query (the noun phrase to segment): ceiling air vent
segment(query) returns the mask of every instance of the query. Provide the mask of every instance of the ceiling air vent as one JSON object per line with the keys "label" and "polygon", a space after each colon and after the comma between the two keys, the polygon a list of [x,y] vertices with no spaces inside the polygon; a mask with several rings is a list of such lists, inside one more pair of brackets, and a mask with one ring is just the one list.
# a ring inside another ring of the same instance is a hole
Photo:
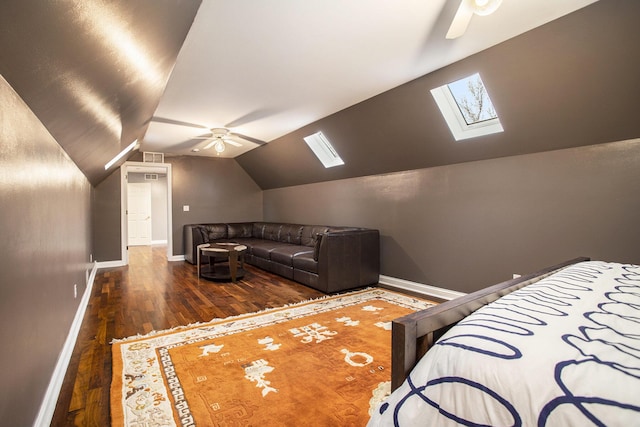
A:
{"label": "ceiling air vent", "polygon": [[343,165],[344,162],[337,153],[327,138],[320,131],[304,138],[305,141],[317,157],[323,164],[325,168]]}
{"label": "ceiling air vent", "polygon": [[164,163],[164,153],[152,152],[143,152],[143,162],[152,163]]}

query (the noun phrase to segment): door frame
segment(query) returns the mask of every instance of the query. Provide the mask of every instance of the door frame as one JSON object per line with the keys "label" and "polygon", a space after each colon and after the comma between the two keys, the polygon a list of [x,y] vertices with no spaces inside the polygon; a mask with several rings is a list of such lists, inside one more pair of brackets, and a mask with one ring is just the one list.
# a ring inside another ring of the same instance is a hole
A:
{"label": "door frame", "polygon": [[123,265],[128,265],[128,235],[127,206],[128,202],[127,191],[127,177],[129,172],[142,173],[166,173],[167,179],[167,261],[177,261],[181,258],[173,256],[172,208],[172,165],[168,163],[161,163],[139,162],[127,161],[120,167],[121,175],[121,258]]}

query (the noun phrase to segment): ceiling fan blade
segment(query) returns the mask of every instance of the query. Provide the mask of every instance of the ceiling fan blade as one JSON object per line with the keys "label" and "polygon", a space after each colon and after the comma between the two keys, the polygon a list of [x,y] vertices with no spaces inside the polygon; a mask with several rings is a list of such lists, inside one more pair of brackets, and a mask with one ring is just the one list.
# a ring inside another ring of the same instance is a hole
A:
{"label": "ceiling fan blade", "polygon": [[167,118],[155,116],[154,116],[149,120],[155,122],[175,125],[182,126],[197,128],[202,129],[210,129],[207,127],[202,125],[181,121]]}
{"label": "ceiling fan blade", "polygon": [[208,144],[201,149],[205,150],[210,149],[212,147],[216,144],[218,140],[215,138],[214,137]]}
{"label": "ceiling fan blade", "polygon": [[224,138],[223,140],[224,142],[237,147],[242,147],[242,144],[229,138]]}
{"label": "ceiling fan blade", "polygon": [[461,2],[457,12],[447,33],[446,38],[449,39],[454,39],[462,36],[465,32],[474,13],[465,0],[461,0]]}
{"label": "ceiling fan blade", "polygon": [[267,142],[245,135],[237,133],[234,132],[233,135],[240,138],[258,145],[263,145],[267,143]]}

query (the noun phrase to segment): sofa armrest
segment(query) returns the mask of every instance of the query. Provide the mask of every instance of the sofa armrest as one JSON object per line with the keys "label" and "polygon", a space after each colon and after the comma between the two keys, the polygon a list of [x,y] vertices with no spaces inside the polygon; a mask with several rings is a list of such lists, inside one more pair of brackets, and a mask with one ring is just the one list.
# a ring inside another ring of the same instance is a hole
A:
{"label": "sofa armrest", "polygon": [[197,246],[201,244],[205,243],[201,232],[199,224],[184,225],[184,253],[186,261],[192,264],[197,264]]}
{"label": "sofa armrest", "polygon": [[327,293],[371,285],[378,283],[380,268],[380,254],[379,231],[372,229],[357,229],[341,231],[331,231],[324,234],[320,242],[318,258],[318,280],[320,289]]}

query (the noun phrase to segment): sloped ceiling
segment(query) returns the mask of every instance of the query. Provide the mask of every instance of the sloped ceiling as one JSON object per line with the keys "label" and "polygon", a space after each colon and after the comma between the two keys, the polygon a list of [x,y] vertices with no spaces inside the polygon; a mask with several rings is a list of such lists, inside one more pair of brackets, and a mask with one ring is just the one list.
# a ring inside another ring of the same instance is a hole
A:
{"label": "sloped ceiling", "polygon": [[3,0],[0,5],[0,72],[27,104],[94,186],[111,171],[105,171],[104,165],[137,138],[142,138],[158,103],[182,45],[202,0],[171,0],[81,1]]}
{"label": "sloped ceiling", "polygon": [[[210,142],[193,137],[208,135],[207,128],[227,127],[243,135],[268,142],[324,117],[537,27],[590,4],[595,0],[504,0],[498,10],[490,16],[474,16],[464,36],[448,41],[445,36],[461,0],[272,0],[204,0],[183,47],[165,92],[142,143],[142,150],[194,156],[190,149],[205,147]],[[219,157],[235,157],[258,146],[250,141],[236,139],[243,147],[229,146]],[[214,149],[198,151],[198,156],[218,156]]]}
{"label": "sloped ceiling", "polygon": [[[168,120],[210,126],[239,127],[239,132],[270,142],[235,158],[263,189],[430,166],[639,136],[632,115],[637,97],[638,56],[635,48],[640,41],[635,19],[640,13],[637,0],[506,0],[491,17],[474,17],[467,33],[460,39],[445,42],[444,36],[459,2],[452,0],[394,2],[376,1],[379,10],[370,11],[371,0],[326,0],[259,2],[252,0],[3,0],[0,4],[0,72],[95,186],[110,173],[103,165],[134,140],[142,138],[141,150],[178,153],[157,141],[184,149],[185,136],[155,125],[169,125]],[[427,90],[480,70],[505,127],[505,132],[470,143],[454,143]],[[324,130],[345,160],[346,166],[324,170],[301,139],[316,130]],[[369,54],[373,51],[404,53],[386,59]],[[175,125],[189,135],[198,129]],[[168,119],[163,122],[152,121],[153,116]]]}
{"label": "sloped ceiling", "polygon": [[[640,122],[637,118],[637,107],[640,96],[640,27],[637,22],[640,12],[640,2],[633,0],[602,0],[514,38],[310,124],[240,156],[236,159],[263,189],[267,189],[422,168],[636,138],[640,136]],[[456,142],[448,128],[430,93],[431,89],[472,74],[480,73],[500,117],[505,132]],[[346,164],[325,170],[302,138],[321,130],[329,139]]]}

